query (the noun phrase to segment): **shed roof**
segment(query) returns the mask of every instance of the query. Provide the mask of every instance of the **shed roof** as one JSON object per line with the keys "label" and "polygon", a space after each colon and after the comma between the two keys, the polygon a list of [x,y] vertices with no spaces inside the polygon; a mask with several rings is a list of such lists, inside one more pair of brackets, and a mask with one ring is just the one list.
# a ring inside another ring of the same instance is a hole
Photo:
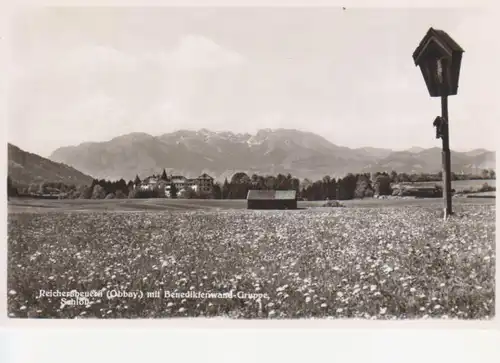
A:
{"label": "shed roof", "polygon": [[296,190],[249,190],[247,196],[247,200],[292,200],[296,199]]}

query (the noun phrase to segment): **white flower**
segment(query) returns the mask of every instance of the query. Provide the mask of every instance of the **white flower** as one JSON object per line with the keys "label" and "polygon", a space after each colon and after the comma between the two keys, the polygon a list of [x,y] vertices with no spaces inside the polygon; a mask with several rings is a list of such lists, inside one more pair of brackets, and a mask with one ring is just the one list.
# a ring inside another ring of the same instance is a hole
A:
{"label": "white flower", "polygon": [[412,293],[416,291],[416,290],[413,286],[411,289],[410,287],[410,292],[412,292]]}
{"label": "white flower", "polygon": [[277,288],[276,291],[278,292],[280,292],[284,291],[287,287],[288,289],[288,285],[284,285],[282,286]]}
{"label": "white flower", "polygon": [[370,291],[375,291],[377,287],[375,286],[377,285],[371,285],[370,287]]}
{"label": "white flower", "polygon": [[321,304],[322,309],[323,308],[326,308],[328,306],[326,305],[328,304],[325,303]]}
{"label": "white flower", "polygon": [[16,295],[18,293],[16,291],[12,289],[13,290],[9,290],[8,294],[12,296],[12,295]]}
{"label": "white flower", "polygon": [[343,293],[339,291],[339,293],[338,291],[336,295],[339,297],[342,297],[343,295]]}
{"label": "white flower", "polygon": [[441,307],[439,304],[437,305],[435,305],[434,308],[436,310],[440,309]]}
{"label": "white flower", "polygon": [[171,302],[170,301],[167,305],[167,307],[172,307],[174,304]]}
{"label": "white flower", "polygon": [[187,310],[183,307],[182,307],[177,311],[181,313],[185,311]]}
{"label": "white flower", "polygon": [[341,308],[339,308],[335,311],[338,313],[342,313],[343,311],[343,309]]}
{"label": "white flower", "polygon": [[275,315],[276,311],[275,313],[275,310],[270,310],[272,311],[269,311],[268,315],[271,316]]}
{"label": "white flower", "polygon": [[305,300],[306,303],[308,303],[312,300],[311,299],[308,295]]}
{"label": "white flower", "polygon": [[381,308],[380,310],[380,314],[383,315],[386,313],[387,309],[388,308],[383,307],[385,308]]}

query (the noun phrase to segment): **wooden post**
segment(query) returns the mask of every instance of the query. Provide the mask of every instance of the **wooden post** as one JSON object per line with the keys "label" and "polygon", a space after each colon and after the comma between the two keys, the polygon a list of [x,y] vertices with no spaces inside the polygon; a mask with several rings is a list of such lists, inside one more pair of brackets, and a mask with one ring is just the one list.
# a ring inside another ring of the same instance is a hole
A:
{"label": "wooden post", "polygon": [[443,176],[443,188],[444,210],[444,219],[453,214],[452,213],[452,204],[451,181],[451,160],[449,142],[449,132],[448,109],[448,98],[446,94],[441,96],[442,116],[443,121],[442,134],[442,154]]}

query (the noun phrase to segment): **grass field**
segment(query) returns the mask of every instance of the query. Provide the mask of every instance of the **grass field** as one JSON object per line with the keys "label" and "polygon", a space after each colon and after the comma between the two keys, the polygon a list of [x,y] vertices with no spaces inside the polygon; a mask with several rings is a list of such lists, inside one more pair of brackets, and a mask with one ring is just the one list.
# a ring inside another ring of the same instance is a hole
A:
{"label": "grass field", "polygon": [[[456,215],[445,224],[439,216],[442,205],[441,200],[416,200],[409,206],[401,202],[372,200],[352,202],[347,208],[314,208],[292,211],[244,211],[245,201],[146,200],[106,201],[11,201],[9,206],[8,229],[8,310],[11,317],[105,318],[226,316],[236,318],[271,318],[348,317],[388,319],[393,318],[490,318],[494,316],[495,232],[495,200],[477,200],[472,203],[466,199],[455,204]],[[40,290],[89,292],[98,291],[95,295],[79,301],[80,305],[62,305],[62,297],[40,297]],[[142,292],[144,296],[115,297],[107,294],[111,291]],[[188,295],[198,293],[231,293],[232,299],[216,295],[194,299]],[[39,209],[26,209],[26,203],[39,203]],[[170,296],[164,292],[189,294],[182,297]],[[146,296],[147,292],[159,291],[159,297]]]}
{"label": "grass field", "polygon": [[[179,199],[160,199],[156,198],[148,199],[114,199],[96,200],[78,199],[74,200],[68,199],[59,200],[12,198],[8,203],[9,213],[24,212],[36,212],[73,211],[116,211],[128,212],[131,211],[169,211],[246,209],[246,200],[223,200]],[[441,203],[441,199],[378,199],[368,198],[361,200],[349,200],[341,202],[347,207],[363,208],[380,207],[423,206],[435,205]],[[465,199],[454,199],[454,203],[459,204],[482,204],[495,205],[494,199],[475,199],[471,200]],[[309,208],[322,206],[325,202],[323,201],[298,201],[298,208]]]}

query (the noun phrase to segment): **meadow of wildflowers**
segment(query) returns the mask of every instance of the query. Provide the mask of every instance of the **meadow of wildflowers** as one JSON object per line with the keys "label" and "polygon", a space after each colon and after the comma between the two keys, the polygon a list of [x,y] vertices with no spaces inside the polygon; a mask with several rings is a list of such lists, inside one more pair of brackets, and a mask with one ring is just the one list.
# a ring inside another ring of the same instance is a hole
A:
{"label": "meadow of wildflowers", "polygon": [[[99,318],[178,317],[289,318],[332,317],[341,318],[391,319],[436,318],[485,319],[494,317],[495,231],[495,205],[461,205],[456,207],[457,215],[445,223],[439,216],[439,207],[426,207],[310,209],[291,211],[210,210],[142,212],[61,212],[8,214],[8,312],[10,317]],[[96,291],[100,293],[77,305],[62,305],[60,297],[39,296],[40,291]],[[173,298],[164,296],[164,292],[234,293],[233,298]],[[142,298],[129,296],[108,298],[105,291],[143,292]],[[238,298],[236,292],[266,295],[260,298]],[[160,291],[158,297],[147,297],[146,292]]]}

